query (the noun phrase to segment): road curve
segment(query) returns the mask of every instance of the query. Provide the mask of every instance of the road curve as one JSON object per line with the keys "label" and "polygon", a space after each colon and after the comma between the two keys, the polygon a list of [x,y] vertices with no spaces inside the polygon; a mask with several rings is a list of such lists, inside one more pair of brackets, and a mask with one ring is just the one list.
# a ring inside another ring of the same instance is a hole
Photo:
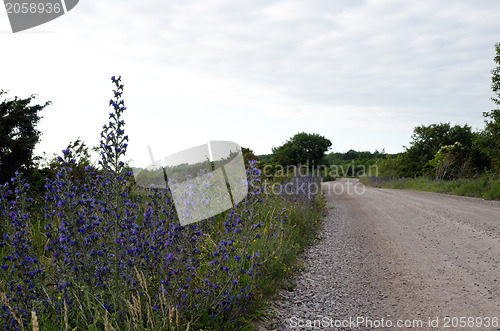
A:
{"label": "road curve", "polygon": [[[272,329],[283,330],[308,328],[307,323],[316,323],[318,329],[330,327],[336,322],[334,329],[376,329],[368,321],[379,323],[378,329],[460,329],[460,323],[468,323],[464,329],[477,329],[500,330],[494,319],[500,319],[500,202],[425,192],[373,188],[364,186],[356,179],[340,179],[333,182],[324,183],[323,187],[329,209],[325,220],[321,241],[305,253],[305,270],[296,277],[296,288],[292,291],[282,291],[276,310],[278,321]],[[396,327],[396,321],[411,323],[411,328]],[[365,324],[353,325],[352,320],[358,318],[365,319]],[[383,327],[379,324],[382,319],[391,322]],[[340,323],[350,319],[352,324]]]}

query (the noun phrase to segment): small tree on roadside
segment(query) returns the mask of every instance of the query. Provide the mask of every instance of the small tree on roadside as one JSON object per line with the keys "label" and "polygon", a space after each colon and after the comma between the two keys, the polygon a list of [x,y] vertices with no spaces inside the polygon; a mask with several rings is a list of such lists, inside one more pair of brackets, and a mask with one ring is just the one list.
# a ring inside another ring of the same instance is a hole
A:
{"label": "small tree on roadside", "polygon": [[429,161],[427,165],[429,166],[428,171],[433,170],[435,178],[446,179],[453,179],[460,178],[461,175],[467,174],[468,162],[463,160],[467,160],[464,148],[460,142],[456,142],[451,145],[442,146],[435,156],[433,160]]}

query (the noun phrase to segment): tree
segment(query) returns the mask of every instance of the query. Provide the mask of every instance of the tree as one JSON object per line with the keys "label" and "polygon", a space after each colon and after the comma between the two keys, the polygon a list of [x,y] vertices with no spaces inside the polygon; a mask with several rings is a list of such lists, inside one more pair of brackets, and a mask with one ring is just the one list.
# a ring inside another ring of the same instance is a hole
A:
{"label": "tree", "polygon": [[[30,97],[23,99],[16,97],[12,100],[7,98],[0,103],[0,183],[4,184],[14,175],[15,171],[20,171],[28,173],[33,169],[33,151],[41,136],[41,132],[36,129],[36,126],[40,120],[39,112],[52,103],[49,101],[42,105],[29,105],[37,96],[32,94]],[[7,92],[3,90],[0,90],[0,97]]]}
{"label": "tree", "polygon": [[345,153],[344,156],[344,160],[353,160],[357,159],[359,155],[358,152],[352,149],[351,149]]}
{"label": "tree", "polygon": [[283,165],[304,165],[308,164],[310,166],[322,164],[323,159],[326,153],[332,144],[330,140],[318,134],[310,134],[302,132],[295,135],[281,146],[272,149],[275,156],[275,160],[279,162]]}
{"label": "tree", "polygon": [[415,127],[411,142],[403,156],[402,168],[400,175],[406,176],[421,175],[423,168],[429,161],[433,159],[442,146],[452,145],[456,142],[460,143],[468,154],[475,138],[470,126],[466,125],[462,126],[458,125],[452,126],[448,123],[440,123],[438,124],[432,124],[428,126],[423,125]]}
{"label": "tree", "polygon": [[[493,164],[492,165],[500,169],[500,107],[489,112],[484,112],[483,115],[486,119],[486,126],[484,132],[486,142],[485,143],[487,153],[491,159]],[[494,62],[498,65],[491,71],[492,75],[492,90],[497,96],[490,99],[498,106],[500,106],[500,42],[495,45],[496,55],[494,58]]]}

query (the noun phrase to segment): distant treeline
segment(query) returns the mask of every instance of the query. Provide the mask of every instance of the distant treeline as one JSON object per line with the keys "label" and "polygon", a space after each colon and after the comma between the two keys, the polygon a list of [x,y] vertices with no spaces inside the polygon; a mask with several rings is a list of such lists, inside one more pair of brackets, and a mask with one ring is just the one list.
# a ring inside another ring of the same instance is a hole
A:
{"label": "distant treeline", "polygon": [[[377,165],[380,159],[392,159],[397,158],[398,154],[389,154],[385,153],[385,150],[372,152],[366,151],[356,151],[352,149],[344,153],[340,152],[333,152],[325,155],[320,163],[313,166],[310,164],[307,165],[309,170],[320,175],[326,180],[332,180],[338,177],[351,177],[377,174]],[[273,154],[266,154],[257,156],[260,162],[261,168],[267,167],[268,170],[270,165],[273,165],[277,173],[280,166],[285,166],[277,162]]]}
{"label": "distant treeline", "polygon": [[[492,174],[500,174],[499,143],[500,136],[492,133],[488,121],[485,129],[477,131],[472,131],[469,125],[452,125],[448,123],[442,123],[418,126],[414,129],[410,144],[406,147],[404,152],[396,154],[387,154],[384,150],[371,152],[350,150],[346,152],[333,152],[325,155],[321,162],[315,163],[316,167],[323,166],[323,176],[329,175],[334,177],[355,176],[376,176],[392,178],[425,176],[429,178],[444,179],[452,179],[472,177],[487,173]],[[269,165],[279,168],[281,164],[273,154],[257,155],[262,167]],[[330,170],[325,174],[324,167]]]}

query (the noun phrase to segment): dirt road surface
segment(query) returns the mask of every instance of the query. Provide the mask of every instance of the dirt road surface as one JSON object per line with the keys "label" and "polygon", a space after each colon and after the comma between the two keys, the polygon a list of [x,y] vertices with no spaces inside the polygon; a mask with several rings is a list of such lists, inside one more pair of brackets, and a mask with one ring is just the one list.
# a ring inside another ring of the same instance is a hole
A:
{"label": "dirt road surface", "polygon": [[279,330],[305,329],[386,330],[499,330],[500,308],[500,202],[432,193],[364,187],[357,179],[340,179],[323,184],[328,208],[321,241],[305,253],[305,270],[297,276],[295,290],[281,292],[281,299],[276,308],[277,320],[272,328]]}

